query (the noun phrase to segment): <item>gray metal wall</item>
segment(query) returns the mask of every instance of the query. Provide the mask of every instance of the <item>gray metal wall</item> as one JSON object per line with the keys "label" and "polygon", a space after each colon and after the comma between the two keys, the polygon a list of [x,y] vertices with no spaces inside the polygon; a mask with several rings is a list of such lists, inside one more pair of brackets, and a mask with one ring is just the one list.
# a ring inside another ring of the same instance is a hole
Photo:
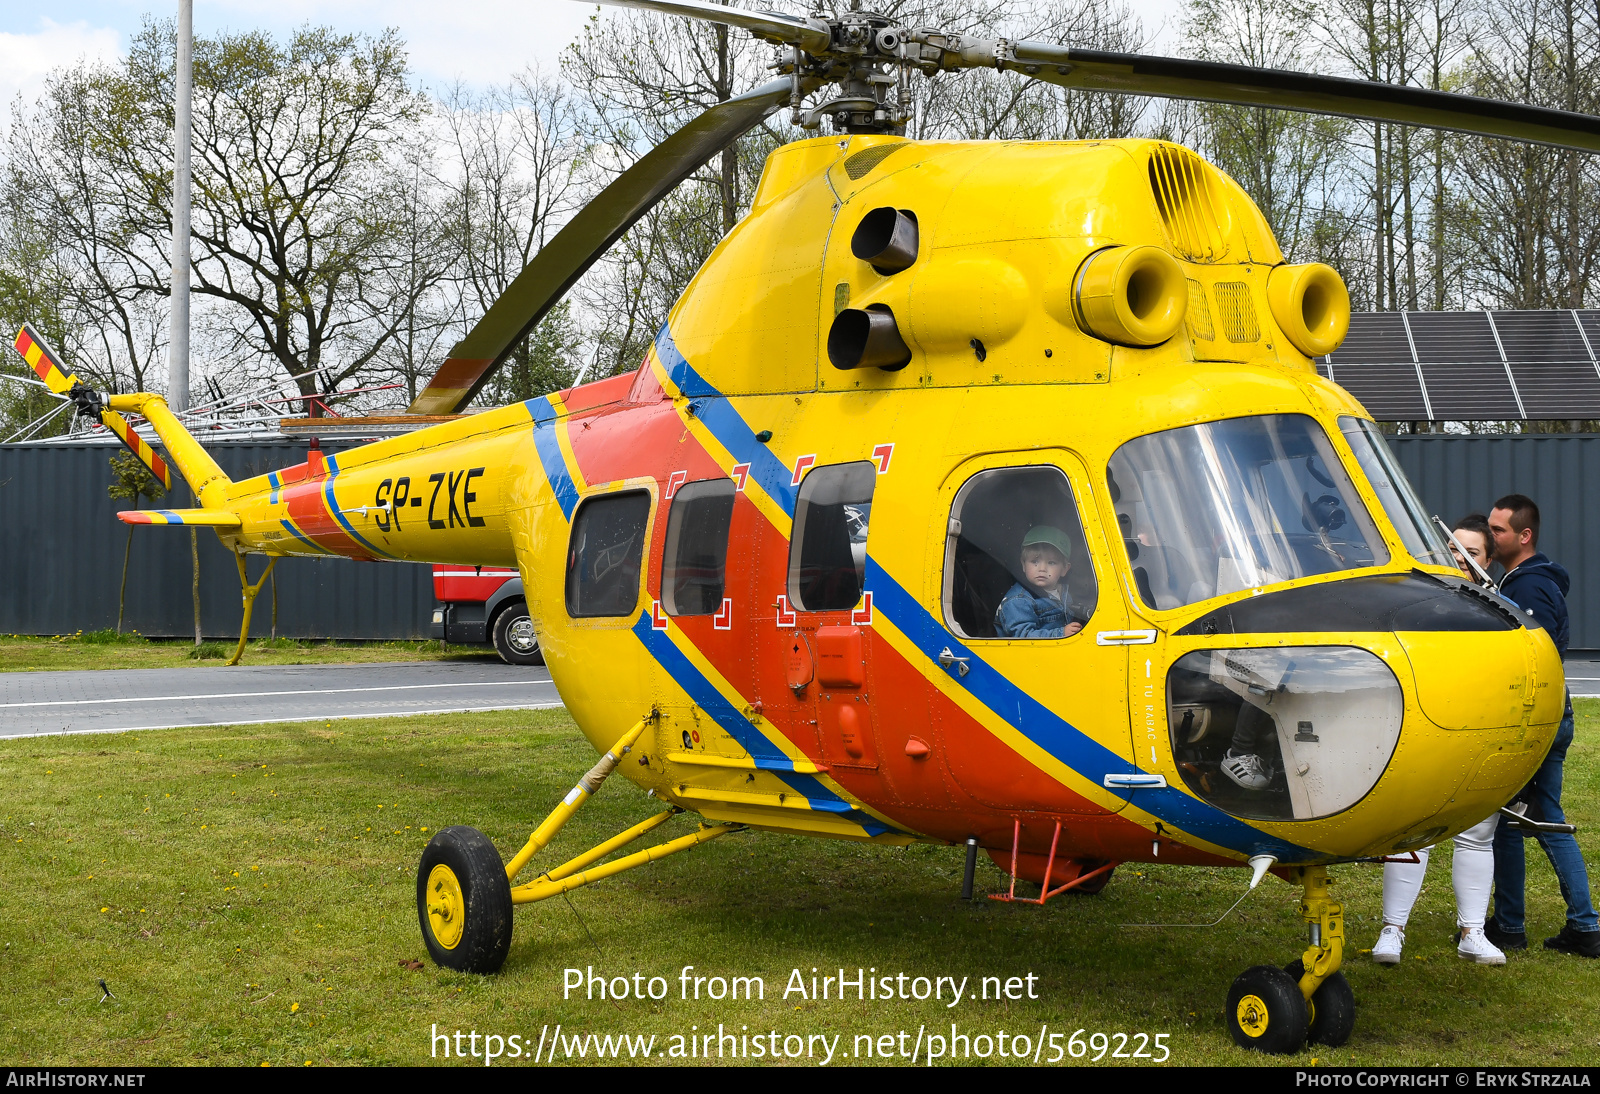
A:
{"label": "gray metal wall", "polygon": [[1418,434],[1388,437],[1389,443],[1425,503],[1448,523],[1473,510],[1487,514],[1493,501],[1509,493],[1523,493],[1534,499],[1541,511],[1540,550],[1567,568],[1573,579],[1568,599],[1571,627],[1570,648],[1592,650],[1600,647],[1600,534],[1600,509],[1591,509],[1586,502],[1600,489],[1600,434],[1463,435]]}
{"label": "gray metal wall", "polygon": [[[0,632],[51,634],[113,626],[126,532],[105,489],[111,480],[108,459],[121,448],[99,445],[0,445]],[[1486,511],[1495,499],[1513,491],[1528,494],[1541,505],[1541,549],[1570,570],[1571,646],[1600,649],[1600,512],[1584,502],[1600,485],[1600,434],[1472,435],[1421,434],[1390,437],[1390,444],[1429,508],[1449,521],[1471,510]],[[291,558],[279,563],[279,634],[283,636],[379,639],[425,637],[434,600],[429,566]],[[151,636],[192,636],[189,537],[181,528],[143,527],[134,530],[125,626]],[[240,606],[235,566],[211,532],[201,529],[202,623],[207,636],[237,636]],[[230,477],[243,478],[303,461],[304,445],[281,443],[215,444],[209,449]],[[264,588],[251,633],[265,636],[270,622],[270,602]],[[181,479],[162,507],[189,507],[193,502]]]}
{"label": "gray metal wall", "polygon": [[[124,451],[119,445],[0,445],[0,633],[55,634],[102,629],[115,625],[127,529],[113,515],[130,504],[109,499],[110,456]],[[425,639],[434,602],[430,566],[398,563],[356,563],[341,559],[284,558],[277,565],[279,636],[366,639]],[[152,637],[193,636],[190,536],[186,528],[134,527],[124,627]],[[242,604],[235,562],[209,529],[199,529],[202,622],[206,637],[237,638]],[[239,480],[304,461],[306,446],[285,442],[208,444],[208,449],[229,477]],[[270,582],[257,600],[251,635],[266,637],[271,623]],[[174,474],[175,489],[157,504],[162,508],[181,508],[196,505],[186,485]],[[264,560],[252,559],[251,578],[259,577]],[[349,446],[324,444],[330,452]]]}

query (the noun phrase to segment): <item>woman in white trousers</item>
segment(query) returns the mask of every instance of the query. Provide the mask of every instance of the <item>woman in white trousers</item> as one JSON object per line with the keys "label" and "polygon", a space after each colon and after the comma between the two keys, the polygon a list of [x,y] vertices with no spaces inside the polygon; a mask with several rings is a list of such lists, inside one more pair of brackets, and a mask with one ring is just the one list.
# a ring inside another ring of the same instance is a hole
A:
{"label": "woman in white trousers", "polygon": [[[1454,838],[1453,879],[1460,932],[1457,952],[1461,958],[1488,965],[1505,965],[1505,954],[1485,937],[1483,930],[1493,883],[1494,858],[1492,845],[1499,818],[1499,811]],[[1429,857],[1429,849],[1416,851],[1417,862],[1386,862],[1383,881],[1383,927],[1371,953],[1374,961],[1380,964],[1397,964],[1401,959],[1406,925],[1423,883]],[[1489,546],[1492,541],[1486,517],[1475,513],[1458,520],[1453,530],[1456,538],[1479,565],[1486,569],[1490,561]],[[1457,563],[1468,578],[1477,582],[1477,576],[1457,552]]]}

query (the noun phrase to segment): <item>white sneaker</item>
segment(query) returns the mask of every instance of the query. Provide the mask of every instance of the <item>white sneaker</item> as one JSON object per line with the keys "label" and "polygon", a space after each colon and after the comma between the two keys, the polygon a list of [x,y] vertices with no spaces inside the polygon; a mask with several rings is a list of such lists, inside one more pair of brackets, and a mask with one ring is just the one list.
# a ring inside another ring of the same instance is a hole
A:
{"label": "white sneaker", "polygon": [[1372,950],[1372,958],[1377,964],[1392,965],[1400,962],[1404,939],[1404,931],[1395,925],[1384,925]]}
{"label": "white sneaker", "polygon": [[1220,769],[1233,782],[1240,787],[1251,790],[1259,790],[1268,786],[1271,781],[1260,758],[1254,754],[1237,754],[1230,750],[1221,762]]}
{"label": "white sneaker", "polygon": [[1458,956],[1482,965],[1506,965],[1506,955],[1485,937],[1482,928],[1464,928],[1457,949]]}

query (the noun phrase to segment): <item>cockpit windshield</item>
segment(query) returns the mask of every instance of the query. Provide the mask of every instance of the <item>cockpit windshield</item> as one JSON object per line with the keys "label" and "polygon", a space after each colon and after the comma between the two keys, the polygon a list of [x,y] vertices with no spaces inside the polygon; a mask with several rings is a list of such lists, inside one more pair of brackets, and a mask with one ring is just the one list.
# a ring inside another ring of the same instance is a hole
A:
{"label": "cockpit windshield", "polygon": [[1108,481],[1139,596],[1149,607],[1164,610],[1239,591],[1297,578],[1382,564],[1388,560],[1388,550],[1320,425],[1308,415],[1285,414],[1239,418],[1164,431],[1126,442],[1109,461]]}
{"label": "cockpit windshield", "polygon": [[1353,417],[1340,417],[1339,423],[1345,438],[1405,546],[1418,561],[1444,566],[1456,566],[1448,545],[1418,498],[1382,435],[1371,422]]}

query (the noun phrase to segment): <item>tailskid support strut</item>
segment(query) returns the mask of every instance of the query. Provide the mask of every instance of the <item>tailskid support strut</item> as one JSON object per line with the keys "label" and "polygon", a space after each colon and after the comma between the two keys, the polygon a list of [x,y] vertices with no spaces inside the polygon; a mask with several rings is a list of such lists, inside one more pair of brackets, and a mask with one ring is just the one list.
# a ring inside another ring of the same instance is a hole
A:
{"label": "tailskid support strut", "polygon": [[1053,890],[1050,887],[1062,826],[1060,821],[1056,821],[1048,859],[1046,864],[1039,898],[1019,897],[1015,895],[1020,838],[1020,817],[1014,820],[1014,833],[1010,873],[1011,881],[1009,891],[1004,894],[988,894],[991,900],[1042,905],[1051,898],[1067,891],[1078,888],[1113,871],[1118,862],[1106,862],[1093,869],[1081,872]]}
{"label": "tailskid support strut", "polygon": [[252,585],[248,579],[247,556],[239,552],[235,557],[239,572],[242,592],[243,610],[239,642],[232,656],[226,663],[230,666],[237,665],[242,657],[249,633],[254,601],[275,567],[277,556],[270,556],[266,568],[259,579]]}

